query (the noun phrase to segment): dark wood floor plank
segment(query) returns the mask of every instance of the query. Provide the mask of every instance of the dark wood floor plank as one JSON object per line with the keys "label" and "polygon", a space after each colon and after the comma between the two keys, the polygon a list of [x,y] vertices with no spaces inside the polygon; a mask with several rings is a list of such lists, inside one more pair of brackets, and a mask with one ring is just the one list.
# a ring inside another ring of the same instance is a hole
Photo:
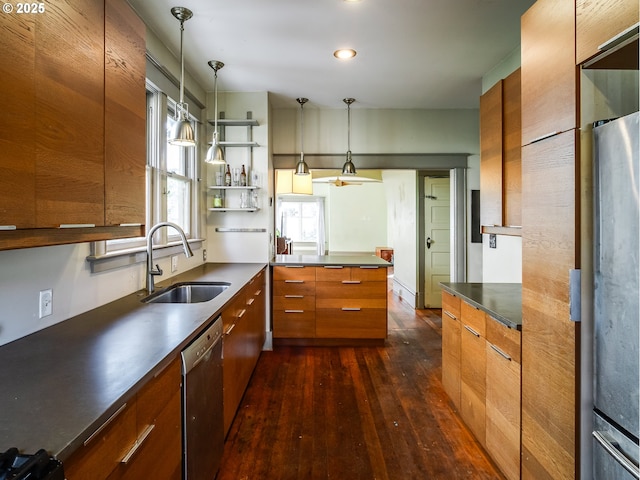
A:
{"label": "dark wood floor plank", "polygon": [[389,335],[384,347],[278,347],[272,352],[263,352],[228,436],[218,480],[327,479],[369,480],[444,479],[499,479],[503,478],[463,423],[443,390],[441,382],[441,310],[415,310],[389,293]]}

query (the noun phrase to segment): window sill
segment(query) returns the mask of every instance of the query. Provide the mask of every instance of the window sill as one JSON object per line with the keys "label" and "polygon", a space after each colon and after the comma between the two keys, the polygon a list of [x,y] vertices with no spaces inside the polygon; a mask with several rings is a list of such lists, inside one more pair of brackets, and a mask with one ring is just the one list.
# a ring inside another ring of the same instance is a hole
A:
{"label": "window sill", "polygon": [[[96,255],[90,255],[85,258],[89,262],[91,273],[96,273],[103,272],[139,263],[146,262],[147,258],[146,251],[146,246],[139,247]],[[163,245],[154,245],[154,258],[162,258],[184,252],[182,242],[178,241]],[[203,239],[190,239],[188,242],[192,250],[197,250],[202,248]]]}

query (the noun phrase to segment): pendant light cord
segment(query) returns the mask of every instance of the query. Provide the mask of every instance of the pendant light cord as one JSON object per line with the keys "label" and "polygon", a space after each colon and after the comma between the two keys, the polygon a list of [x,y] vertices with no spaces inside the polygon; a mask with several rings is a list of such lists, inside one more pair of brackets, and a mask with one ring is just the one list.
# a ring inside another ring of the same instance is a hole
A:
{"label": "pendant light cord", "polygon": [[350,103],[347,104],[348,108],[348,151],[350,152],[350,136],[351,126],[350,128],[351,123],[350,104]]}
{"label": "pendant light cord", "polygon": [[180,103],[183,104],[184,102],[184,65],[183,44],[184,20],[180,20],[180,46],[181,66],[181,70],[180,93]]}
{"label": "pendant light cord", "polygon": [[214,136],[215,140],[217,140],[218,132],[217,124],[218,116],[218,109],[217,86],[217,69],[214,69]]}

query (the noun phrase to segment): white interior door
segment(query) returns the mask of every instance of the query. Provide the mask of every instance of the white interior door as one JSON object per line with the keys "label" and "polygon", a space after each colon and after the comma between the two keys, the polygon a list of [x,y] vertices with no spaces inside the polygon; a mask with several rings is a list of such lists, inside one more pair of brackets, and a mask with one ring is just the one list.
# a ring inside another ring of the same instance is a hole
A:
{"label": "white interior door", "polygon": [[425,308],[441,308],[441,289],[438,283],[449,281],[450,277],[450,178],[424,177],[425,203],[424,207],[425,217],[425,235],[423,247],[425,251]]}

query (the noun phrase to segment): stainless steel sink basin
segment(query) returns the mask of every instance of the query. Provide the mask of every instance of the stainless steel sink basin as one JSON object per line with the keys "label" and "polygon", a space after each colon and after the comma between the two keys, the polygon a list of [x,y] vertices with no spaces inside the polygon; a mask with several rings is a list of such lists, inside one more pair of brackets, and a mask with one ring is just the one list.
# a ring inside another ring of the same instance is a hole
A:
{"label": "stainless steel sink basin", "polygon": [[197,303],[209,301],[216,297],[227,289],[230,284],[225,282],[185,282],[181,283],[177,283],[157,292],[141,300],[146,303]]}

